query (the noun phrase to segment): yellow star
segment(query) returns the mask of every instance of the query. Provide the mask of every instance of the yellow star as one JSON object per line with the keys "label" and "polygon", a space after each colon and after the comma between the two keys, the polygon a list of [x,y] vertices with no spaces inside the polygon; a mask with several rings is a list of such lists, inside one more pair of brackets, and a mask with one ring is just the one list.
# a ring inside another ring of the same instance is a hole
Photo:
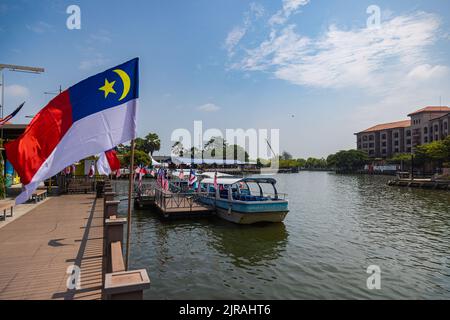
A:
{"label": "yellow star", "polygon": [[116,94],[116,92],[113,87],[116,81],[109,82],[106,78],[105,80],[105,85],[99,88],[99,90],[104,91],[105,96],[105,100],[110,92]]}

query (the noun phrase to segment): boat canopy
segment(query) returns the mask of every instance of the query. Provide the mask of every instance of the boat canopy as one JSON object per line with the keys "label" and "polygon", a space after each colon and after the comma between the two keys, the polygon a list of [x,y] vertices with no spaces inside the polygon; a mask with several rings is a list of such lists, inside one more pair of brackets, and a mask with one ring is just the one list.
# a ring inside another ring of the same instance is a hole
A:
{"label": "boat canopy", "polygon": [[[199,174],[201,176],[203,176],[209,178],[214,178],[216,173],[216,172],[204,172]],[[218,172],[217,172],[217,176],[218,178],[223,177],[232,177],[232,175],[224,173]]]}
{"label": "boat canopy", "polygon": [[181,170],[183,170],[184,175],[185,179],[189,179],[190,169],[179,169],[179,170],[172,171],[171,174],[174,177],[179,178],[179,176],[181,172]]}
{"label": "boat canopy", "polygon": [[[225,178],[219,178],[217,179],[217,183],[221,185],[230,185],[235,184],[240,182],[247,183],[258,183],[256,184],[264,183],[268,183],[274,185],[276,184],[276,180],[272,178],[237,178],[231,177],[227,178],[223,177]],[[208,178],[201,180],[201,183],[208,184],[214,184],[214,178]]]}
{"label": "boat canopy", "polygon": [[[218,178],[217,181],[218,184],[223,185],[231,185],[239,182],[243,179],[241,178]],[[214,184],[214,178],[208,178],[201,180],[201,183],[206,184]]]}
{"label": "boat canopy", "polygon": [[229,159],[212,159],[192,158],[180,157],[176,157],[172,159],[172,162],[177,165],[183,164],[188,165],[194,164],[197,165],[203,165],[201,164],[212,165],[214,164],[219,165],[242,165],[246,164],[246,163],[239,160]]}

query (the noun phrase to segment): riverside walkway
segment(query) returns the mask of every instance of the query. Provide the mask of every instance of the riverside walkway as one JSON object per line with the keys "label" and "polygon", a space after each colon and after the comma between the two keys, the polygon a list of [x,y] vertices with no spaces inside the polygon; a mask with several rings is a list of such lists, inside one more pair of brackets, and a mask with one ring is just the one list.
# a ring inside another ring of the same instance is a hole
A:
{"label": "riverside walkway", "polygon": [[[93,194],[67,195],[51,198],[46,201],[19,218],[0,228],[0,299],[59,299],[63,300],[80,299],[102,299],[103,277],[105,268],[104,253],[103,199],[96,200]],[[81,289],[68,289],[67,282],[69,275],[67,271],[68,267],[73,265],[80,266]]]}

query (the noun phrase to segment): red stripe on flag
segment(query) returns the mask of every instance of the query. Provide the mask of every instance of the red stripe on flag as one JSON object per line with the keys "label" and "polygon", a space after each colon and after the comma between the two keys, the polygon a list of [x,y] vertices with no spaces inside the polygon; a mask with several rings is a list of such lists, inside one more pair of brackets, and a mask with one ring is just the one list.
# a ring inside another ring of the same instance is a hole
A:
{"label": "red stripe on flag", "polygon": [[72,124],[72,109],[68,91],[64,91],[54,99],[35,116],[22,135],[16,140],[5,145],[6,153],[8,159],[18,173],[23,184],[29,184],[33,177],[45,161],[50,155]]}
{"label": "red stripe on flag", "polygon": [[114,172],[120,169],[120,162],[116,154],[116,151],[114,150],[110,150],[106,152],[105,153],[105,154],[111,170],[111,172]]}

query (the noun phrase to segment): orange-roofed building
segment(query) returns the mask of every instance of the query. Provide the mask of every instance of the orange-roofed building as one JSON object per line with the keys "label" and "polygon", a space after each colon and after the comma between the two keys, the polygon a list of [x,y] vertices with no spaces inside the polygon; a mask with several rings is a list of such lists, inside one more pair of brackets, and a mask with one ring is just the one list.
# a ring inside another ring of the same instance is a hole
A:
{"label": "orange-roofed building", "polygon": [[417,145],[428,143],[434,141],[443,139],[449,135],[450,115],[450,108],[445,106],[438,107],[434,106],[428,106],[409,114],[410,120],[405,120],[381,124],[369,128],[355,134],[357,137],[357,149],[364,151],[372,158],[389,158],[398,153],[412,153]]}

